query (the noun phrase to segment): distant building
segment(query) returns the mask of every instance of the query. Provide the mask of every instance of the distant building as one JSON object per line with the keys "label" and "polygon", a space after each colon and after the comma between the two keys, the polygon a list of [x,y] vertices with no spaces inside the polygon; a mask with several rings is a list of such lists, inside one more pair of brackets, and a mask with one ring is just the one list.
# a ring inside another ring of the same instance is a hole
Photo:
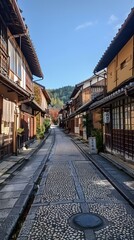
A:
{"label": "distant building", "polygon": [[[64,127],[69,130],[69,131],[82,137],[86,139],[90,136],[89,126],[91,129],[91,124],[89,124],[89,121],[92,121],[92,128],[101,128],[101,126],[99,122],[101,117],[101,112],[97,110],[92,113],[89,110],[89,106],[94,102],[97,97],[104,97],[105,87],[106,82],[105,81],[105,76],[106,72],[102,71],[100,75],[94,75],[90,78],[80,83],[75,85],[74,89],[70,97],[70,102],[69,102],[63,107],[62,111]],[[87,123],[87,119],[89,120]]]}

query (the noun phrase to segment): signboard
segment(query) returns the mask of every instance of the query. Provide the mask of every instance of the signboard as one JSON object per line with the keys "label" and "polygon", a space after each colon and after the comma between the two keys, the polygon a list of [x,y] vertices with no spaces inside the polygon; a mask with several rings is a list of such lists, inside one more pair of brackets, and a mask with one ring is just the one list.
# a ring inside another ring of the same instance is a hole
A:
{"label": "signboard", "polygon": [[75,133],[78,134],[79,134],[79,127],[75,127]]}
{"label": "signboard", "polygon": [[97,153],[96,142],[96,137],[89,137],[88,141],[89,139],[89,150],[91,154],[96,154]]}
{"label": "signboard", "polygon": [[83,139],[87,140],[85,139],[87,139],[86,127],[83,127]]}
{"label": "signboard", "polygon": [[110,123],[110,112],[104,112],[103,115],[103,122],[106,123]]}
{"label": "signboard", "polygon": [[21,110],[28,113],[32,115],[32,108],[29,106],[25,104],[21,104]]}

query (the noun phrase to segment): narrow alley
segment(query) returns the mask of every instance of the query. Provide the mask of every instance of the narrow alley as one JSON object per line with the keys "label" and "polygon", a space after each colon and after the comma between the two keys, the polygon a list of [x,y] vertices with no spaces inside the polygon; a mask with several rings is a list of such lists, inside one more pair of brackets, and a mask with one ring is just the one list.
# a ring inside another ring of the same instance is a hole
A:
{"label": "narrow alley", "polygon": [[55,143],[47,160],[45,169],[42,173],[41,179],[31,207],[19,233],[17,240],[73,240],[119,240],[123,239],[130,240],[134,239],[134,210],[120,194],[102,174],[97,169],[93,164],[82,155],[68,136],[58,128],[53,128],[51,134],[55,134]]}

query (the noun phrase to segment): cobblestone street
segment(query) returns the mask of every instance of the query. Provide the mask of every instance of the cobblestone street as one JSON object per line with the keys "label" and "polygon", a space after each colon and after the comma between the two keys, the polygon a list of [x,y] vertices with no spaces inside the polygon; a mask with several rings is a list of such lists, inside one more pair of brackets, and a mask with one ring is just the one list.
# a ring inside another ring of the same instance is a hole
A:
{"label": "cobblestone street", "polygon": [[[92,240],[134,240],[134,211],[114,188],[94,166],[91,162],[84,158],[68,136],[65,135],[60,129],[56,128],[55,130],[56,134],[56,140],[41,180],[33,203],[17,239],[20,240]],[[93,213],[102,220],[102,224],[93,228],[84,228],[84,230],[78,228],[71,219],[77,213]]]}

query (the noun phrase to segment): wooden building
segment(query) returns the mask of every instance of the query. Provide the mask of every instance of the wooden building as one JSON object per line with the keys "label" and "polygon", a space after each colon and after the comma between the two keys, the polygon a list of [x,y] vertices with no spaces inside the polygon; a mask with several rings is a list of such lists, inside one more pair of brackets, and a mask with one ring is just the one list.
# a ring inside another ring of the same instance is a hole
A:
{"label": "wooden building", "polygon": [[94,110],[98,108],[102,108],[104,113],[104,140],[106,149],[108,152],[116,154],[125,159],[128,160],[134,161],[134,8],[132,8],[130,13],[124,23],[121,27],[111,43],[105,52],[95,68],[93,73],[96,73],[103,69],[107,69],[107,96],[101,100],[94,103],[90,106],[90,110]]}
{"label": "wooden building", "polygon": [[[98,75],[94,75],[90,78],[76,85],[75,86],[73,91],[70,97],[71,101],[70,102],[66,104],[66,106],[63,110],[63,117],[64,125],[67,129],[73,133],[78,135],[85,139],[87,139],[90,135],[89,128],[90,126],[90,129],[92,124],[92,128],[100,128],[101,126],[99,123],[101,116],[101,112],[98,112],[98,110],[94,111],[93,114],[89,111],[89,106],[93,103],[96,98],[100,96],[104,97],[105,84],[105,71],[103,71]],[[85,122],[87,118],[91,120],[89,124],[91,125],[87,127],[87,123]]]}
{"label": "wooden building", "polygon": [[43,76],[37,56],[28,32],[28,29],[21,14],[21,11],[18,6],[16,0],[1,0],[0,3],[0,158],[8,154],[11,154],[12,152],[17,153],[17,128],[24,128],[24,141],[26,141],[34,136],[35,110],[42,110],[37,104],[33,102],[34,95],[33,86],[33,75],[43,79]]}
{"label": "wooden building", "polygon": [[[43,125],[43,122],[45,118],[50,118],[49,111],[49,104],[51,103],[51,99],[48,92],[47,91],[44,86],[36,82],[34,82],[34,93],[35,99],[38,104],[42,110],[43,111],[37,111],[36,114],[36,120],[38,121],[38,125],[41,126]],[[37,121],[36,124],[37,126]]]}

